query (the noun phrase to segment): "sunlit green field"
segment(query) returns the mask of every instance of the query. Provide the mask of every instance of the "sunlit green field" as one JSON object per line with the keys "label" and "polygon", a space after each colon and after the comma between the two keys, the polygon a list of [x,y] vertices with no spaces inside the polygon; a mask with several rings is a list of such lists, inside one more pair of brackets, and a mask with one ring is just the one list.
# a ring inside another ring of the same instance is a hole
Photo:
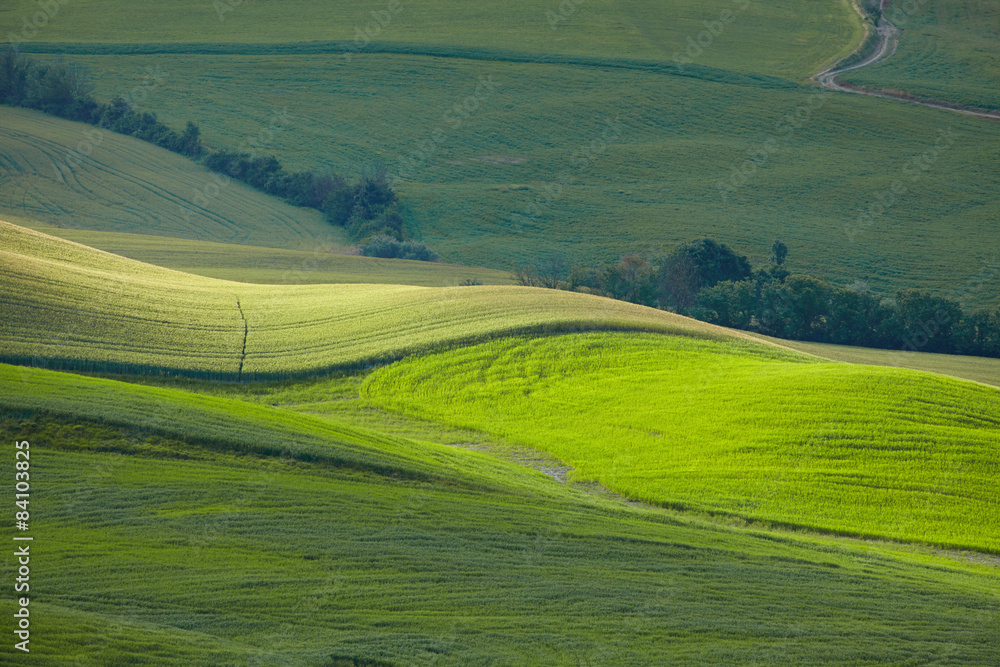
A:
{"label": "sunlit green field", "polygon": [[[170,2],[11,0],[0,7],[0,40],[16,39],[24,18],[57,7],[23,49],[45,62],[69,60],[88,67],[102,101],[120,94],[177,128],[196,120],[208,145],[273,153],[291,170],[337,171],[352,179],[379,160],[396,176],[407,232],[442,255],[444,264],[363,258],[317,211],[291,207],[142,142],[19,109],[0,107],[0,433],[31,442],[31,663],[41,665],[323,665],[331,667],[720,664],[989,665],[1000,655],[1000,392],[947,374],[1000,385],[997,361],[768,340],[668,313],[582,293],[515,286],[509,268],[561,252],[571,264],[669,252],[676,243],[710,236],[763,263],[776,237],[791,247],[788,269],[884,292],[915,286],[976,306],[1000,304],[995,284],[1000,200],[1000,124],[858,95],[821,93],[808,78],[855,48],[862,29],[847,0],[670,0],[554,0],[550,2],[177,0]],[[893,60],[849,80],[976,104],[996,102],[996,0],[914,0],[919,6]],[[719,187],[769,145],[776,149],[733,191]],[[0,665],[24,663],[8,643],[0,648]],[[858,216],[880,202],[885,210],[859,229]],[[0,580],[14,580],[16,560],[3,558]],[[380,21],[368,45],[349,41]],[[901,178],[907,189],[886,204],[886,192]]]}
{"label": "sunlit green field", "polygon": [[573,467],[576,479],[597,481],[636,500],[717,512],[856,535],[1000,551],[1000,515],[994,486],[1000,462],[1000,395],[996,389],[939,376],[896,369],[828,363],[767,348],[680,338],[611,333],[499,341],[397,363],[372,375],[362,393],[378,405],[423,417],[497,434],[553,454]]}
{"label": "sunlit green field", "polygon": [[[409,665],[735,663],[751,660],[773,664],[928,662],[986,664],[996,654],[999,589],[991,567],[850,544],[724,528],[592,496],[478,453],[360,432],[273,408],[0,364],[0,427],[9,437],[31,438],[32,482],[46,491],[32,496],[33,537],[45,556],[32,561],[32,619],[45,641],[32,646],[32,662],[42,665],[80,663]],[[0,575],[12,578],[11,559],[3,560]]]}
{"label": "sunlit green field", "polygon": [[[944,294],[978,273],[1000,247],[991,225],[1000,215],[998,200],[980,195],[1000,188],[1000,171],[993,146],[1000,142],[1000,124],[891,101],[846,94],[821,94],[807,86],[768,87],[745,80],[739,85],[620,67],[549,65],[381,54],[362,55],[347,63],[335,55],[71,56],[93,67],[101,97],[133,87],[147,67],[160,67],[167,76],[145,104],[176,126],[197,118],[209,144],[238,147],[268,128],[273,112],[286,109],[295,120],[275,134],[268,147],[292,168],[331,169],[354,175],[376,158],[404,177],[398,184],[409,230],[450,262],[506,269],[559,251],[572,263],[616,260],[628,252],[655,254],[692,239],[715,237],[762,263],[776,237],[790,245],[789,270],[818,274],[843,286],[861,280],[888,296],[903,287],[929,289]],[[776,150],[735,190],[725,190],[732,177],[771,140]],[[968,294],[968,307],[999,303],[996,289]],[[453,107],[471,98],[469,117],[454,114]],[[906,189],[883,208],[896,180]],[[496,84],[491,94],[479,83],[487,76]],[[871,218],[859,217],[871,210],[884,212]]]}
{"label": "sunlit green field", "polygon": [[[286,0],[279,2],[207,2],[184,0],[166,5],[150,3],[125,8],[113,0],[92,0],[84,4],[67,4],[32,40],[51,42],[287,43],[347,40],[347,49],[367,49],[369,40],[427,46],[472,47],[526,52],[639,58],[673,62],[678,52],[684,58],[689,47],[697,63],[738,71],[773,74],[799,80],[807,78],[827,62],[849,52],[860,38],[860,23],[846,2],[795,0],[758,3],[735,0],[672,0],[669,4],[647,0],[589,0],[585,3],[531,2],[524,0],[474,5],[458,0],[425,0],[419,3],[382,1],[372,4]],[[29,0],[12,0],[0,13],[2,35],[22,26],[22,17],[39,9]],[[688,40],[700,40],[701,49],[693,49]]]}
{"label": "sunlit green field", "polygon": [[853,71],[841,77],[845,80],[876,89],[901,90],[923,96],[980,108],[1000,109],[1000,4],[994,0],[915,0],[911,2],[892,3],[886,13],[887,17],[903,30],[897,51],[887,60],[874,66]]}
{"label": "sunlit green field", "polygon": [[375,284],[301,285],[259,285],[211,279],[145,264],[0,222],[0,282],[5,286],[0,298],[6,316],[0,320],[0,355],[8,361],[75,369],[130,373],[169,372],[232,380],[280,378],[358,366],[400,357],[416,351],[517,333],[602,328],[647,330],[719,338],[746,337],[742,334],[670,313],[580,293],[511,286],[429,287]]}

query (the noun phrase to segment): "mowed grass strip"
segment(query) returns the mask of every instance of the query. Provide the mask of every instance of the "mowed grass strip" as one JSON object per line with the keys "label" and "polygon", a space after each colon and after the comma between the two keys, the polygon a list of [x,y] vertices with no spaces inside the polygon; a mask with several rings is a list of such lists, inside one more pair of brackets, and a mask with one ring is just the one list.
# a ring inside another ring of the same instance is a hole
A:
{"label": "mowed grass strip", "polygon": [[420,350],[523,332],[541,332],[599,328],[634,329],[723,338],[743,337],[738,333],[657,310],[584,294],[508,286],[428,288],[400,285],[256,285],[204,278],[137,262],[0,221],[0,284],[4,286],[0,299],[6,315],[0,329],[0,359],[63,368],[131,373],[168,372],[218,379],[270,379],[309,374],[394,359]]}
{"label": "mowed grass strip", "polygon": [[575,479],[597,481],[633,499],[849,534],[1000,552],[1000,514],[995,485],[1000,468],[1000,392],[990,387],[907,370],[830,363],[769,348],[675,337],[596,333],[533,339],[512,339],[403,361],[374,373],[361,392],[377,405],[445,423],[487,431],[547,452],[575,467]]}
{"label": "mowed grass strip", "polygon": [[320,246],[311,251],[261,247],[129,233],[94,231],[82,229],[54,227],[28,219],[8,216],[12,223],[138,261],[197,275],[240,282],[268,284],[316,284],[349,283],[392,284],[431,286],[457,286],[466,281],[477,281],[483,284],[514,284],[515,280],[510,272],[442,263],[410,260],[393,260],[347,254],[338,246]]}

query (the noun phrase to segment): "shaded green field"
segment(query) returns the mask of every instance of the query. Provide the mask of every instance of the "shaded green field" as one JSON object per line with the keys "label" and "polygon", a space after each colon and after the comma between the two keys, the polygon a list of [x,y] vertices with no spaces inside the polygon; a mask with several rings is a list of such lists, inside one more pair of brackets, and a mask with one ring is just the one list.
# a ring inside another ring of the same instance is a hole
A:
{"label": "shaded green field", "polygon": [[[596,498],[473,452],[412,443],[330,426],[282,410],[6,365],[0,367],[0,427],[7,435],[31,442],[32,496],[32,534],[45,556],[32,561],[32,621],[46,633],[31,655],[36,664],[155,662],[159,664],[330,664],[336,658],[367,665],[609,664],[630,665],[671,662],[730,664],[752,660],[774,664],[925,662],[985,664],[996,654],[999,588],[992,567],[953,564],[941,559],[904,560],[869,546],[836,545],[706,525]],[[452,484],[429,484],[420,477],[450,461]],[[365,461],[393,462],[381,471],[357,464]],[[11,559],[4,559],[0,575],[13,578]]]}
{"label": "shaded green field", "polygon": [[[306,0],[241,3],[228,12],[229,4],[184,0],[165,6],[150,4],[123,9],[115,0],[93,0],[81,5],[67,4],[32,40],[52,42],[106,42],[111,34],[117,42],[279,43],[356,40],[349,49],[364,49],[369,40],[440,46],[512,49],[525,52],[642,58],[673,62],[677,53],[706,65],[738,71],[771,74],[799,80],[808,78],[826,62],[845,55],[860,38],[860,23],[845,1],[779,0],[765,4],[736,0],[673,0],[668,4],[651,0],[588,0],[584,3],[534,2],[523,0],[473,6],[459,0],[428,0],[418,3],[317,3]],[[0,35],[21,27],[23,16],[37,12],[37,5],[27,0],[14,0],[0,11]],[[690,40],[702,43],[692,48]]]}
{"label": "shaded green field", "polygon": [[341,230],[326,223],[318,211],[294,207],[233,181],[226,181],[188,159],[136,139],[23,109],[3,107],[0,117],[0,214],[29,218],[58,227],[77,228],[167,236],[190,239],[309,250],[348,245]]}
{"label": "shaded green field", "polygon": [[[409,230],[450,262],[504,269],[560,251],[571,262],[613,261],[625,254],[667,252],[676,244],[709,235],[763,262],[775,237],[789,244],[791,271],[819,274],[843,286],[859,280],[888,295],[901,288],[922,288],[945,294],[978,272],[1000,249],[991,221],[1000,218],[1000,203],[982,194],[1000,189],[1000,167],[993,147],[1000,141],[1000,124],[902,103],[847,94],[822,94],[806,86],[733,85],[634,69],[498,62],[370,53],[347,63],[337,56],[71,56],[92,66],[102,97],[129,88],[147,67],[160,67],[167,75],[151,106],[175,126],[196,118],[209,144],[235,146],[267,127],[273,111],[286,109],[295,120],[268,145],[290,168],[331,169],[354,175],[375,157],[405,177],[399,183]],[[968,295],[967,306],[998,305],[998,290],[984,289]],[[722,193],[737,169],[754,172],[735,190]],[[757,170],[748,161],[772,144],[774,150]],[[468,118],[452,109],[472,98]],[[480,82],[489,76],[495,87],[490,95]],[[892,193],[896,180],[906,191]]]}
{"label": "shaded green field", "polygon": [[576,479],[597,481],[635,500],[715,512],[842,533],[1000,552],[1000,522],[994,483],[1000,466],[1000,394],[994,389],[949,378],[905,370],[828,363],[771,348],[679,338],[607,333],[500,341],[400,362],[372,374],[361,393],[378,405],[422,417],[500,435],[551,454],[573,466]]}
{"label": "shaded green field", "polygon": [[340,248],[325,248],[320,246],[312,252],[134,234],[53,227],[30,220],[8,216],[8,222],[135,260],[196,275],[240,282],[275,284],[373,283],[433,286],[456,286],[467,280],[477,280],[483,284],[513,284],[510,272],[438,263],[406,260],[394,260],[339,254]]}
{"label": "shaded green field", "polygon": [[743,334],[654,309],[585,294],[511,286],[446,287],[438,288],[398,285],[256,285],[205,278],[145,264],[1,222],[0,283],[5,286],[0,298],[5,315],[0,322],[0,356],[7,361],[61,368],[130,373],[169,372],[221,379],[246,380],[306,375],[397,358],[421,350],[517,333],[602,328],[647,330],[717,338],[745,338]]}
{"label": "shaded green field", "polygon": [[758,334],[751,334],[756,338],[781,345],[829,360],[849,363],[899,367],[942,374],[975,381],[1000,387],[1000,359],[896,350],[887,350],[778,339]]}
{"label": "shaded green field", "polygon": [[1000,109],[1000,4],[994,0],[915,0],[911,2],[892,3],[885,14],[902,32],[898,46],[894,54],[884,62],[847,73],[841,79],[871,88],[899,91],[979,108]]}

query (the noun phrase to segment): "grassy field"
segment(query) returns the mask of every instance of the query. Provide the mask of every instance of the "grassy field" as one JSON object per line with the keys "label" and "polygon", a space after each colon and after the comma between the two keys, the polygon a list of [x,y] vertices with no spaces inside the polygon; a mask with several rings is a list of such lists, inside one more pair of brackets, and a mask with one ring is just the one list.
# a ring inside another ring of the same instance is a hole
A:
{"label": "grassy field", "polygon": [[6,221],[28,228],[135,260],[196,275],[240,282],[272,284],[313,284],[360,283],[435,286],[458,286],[464,281],[475,280],[487,285],[513,284],[511,272],[482,268],[409,260],[391,260],[342,254],[340,247],[326,248],[320,246],[312,252],[135,234],[55,227],[27,219],[8,216]]}
{"label": "grassy field", "polygon": [[[984,665],[996,654],[999,588],[992,568],[938,560],[901,559],[875,548],[712,526],[583,494],[542,476],[465,450],[413,443],[325,424],[283,410],[40,370],[0,365],[0,428],[10,437],[31,439],[32,482],[46,491],[31,495],[32,535],[46,550],[32,570],[32,620],[45,634],[31,656],[40,665],[125,663],[145,660],[163,664],[544,665],[762,662],[770,664],[929,662]],[[428,484],[426,473],[449,477],[451,484]],[[0,563],[2,577],[13,577],[11,560]]]}
{"label": "grassy field", "polygon": [[135,139],[23,109],[4,107],[0,119],[0,214],[34,219],[52,226],[157,235],[209,241],[310,250],[347,245],[341,230],[326,223],[317,211],[294,207],[235,182],[221,182],[213,173],[183,157]]}
{"label": "grassy field", "polygon": [[903,30],[896,52],[885,62],[847,73],[841,79],[876,89],[902,90],[913,94],[980,108],[1000,109],[1000,5],[994,0],[922,0],[912,3],[892,3],[885,15]]}
{"label": "grassy field", "polygon": [[754,337],[826,359],[849,363],[899,367],[942,374],[975,381],[1000,387],[1000,359],[896,350],[888,350],[797,341],[789,341],[752,333]]}
{"label": "grassy field", "polygon": [[551,454],[572,466],[578,479],[597,481],[637,501],[691,508],[842,533],[1000,552],[1000,523],[994,487],[1000,459],[1000,394],[993,388],[906,370],[828,363],[771,348],[681,338],[609,333],[500,341],[400,362],[373,374],[361,392],[379,406],[499,435]]}
{"label": "grassy field", "polygon": [[6,289],[0,296],[5,315],[0,325],[0,356],[7,361],[47,365],[51,367],[133,373],[165,371],[224,379],[260,379],[309,374],[392,359],[421,350],[523,332],[603,328],[636,329],[723,338],[746,335],[654,309],[585,294],[510,286],[448,287],[438,288],[398,285],[255,285],[200,277],[133,261],[0,221],[0,277]]}
{"label": "grassy field", "polygon": [[[404,665],[897,664],[987,665],[1000,656],[1000,392],[944,373],[1000,386],[1000,361],[781,342],[590,294],[514,286],[509,268],[559,252],[572,264],[670,252],[675,243],[712,236],[761,263],[778,237],[792,249],[787,268],[885,292],[919,286],[974,306],[999,305],[997,235],[1000,125],[887,100],[820,92],[807,79],[857,45],[862,29],[847,0],[670,0],[344,2],[203,0],[145,3],[9,0],[0,9],[0,40],[16,39],[24,19],[51,14],[23,47],[43,61],[70,60],[89,67],[101,100],[120,94],[179,129],[194,119],[210,146],[274,153],[292,170],[336,171],[352,178],[378,160],[396,175],[407,231],[453,264],[360,258],[321,216],[218,178],[189,160],[131,139],[19,109],[0,109],[0,435],[30,442],[31,650],[34,664],[400,667]],[[897,60],[857,75],[964,101],[996,98],[994,0],[917,0]],[[0,559],[0,579],[15,580],[17,559]],[[0,664],[21,664],[10,644],[0,648]],[[372,43],[346,43],[368,26]]]}
{"label": "grassy field", "polygon": [[[348,64],[336,55],[71,56],[92,66],[102,97],[133,87],[145,69],[159,67],[167,76],[148,104],[176,126],[195,118],[210,144],[236,146],[257,136],[275,111],[287,110],[294,119],[267,144],[292,168],[330,168],[354,175],[375,157],[406,178],[399,183],[409,230],[450,262],[503,269],[559,251],[572,263],[617,260],[622,254],[667,252],[674,244],[708,236],[730,244],[757,261],[764,261],[775,237],[790,245],[789,270],[816,273],[843,285],[862,280],[886,295],[906,286],[946,293],[980,272],[1000,248],[990,222],[1000,216],[997,200],[980,195],[1000,188],[1000,170],[993,147],[1000,139],[1000,124],[886,100],[744,81],[737,85],[639,69],[484,61],[391,54],[361,55]],[[969,293],[968,306],[1000,304],[996,288]],[[727,190],[737,169],[753,172],[734,190]],[[451,110],[468,99],[471,111],[467,118]],[[760,169],[747,162],[751,155],[764,162]],[[906,189],[900,195],[891,191],[896,180]],[[488,77],[494,82],[493,92],[479,82]]]}
{"label": "grassy field", "polygon": [[[860,23],[845,1],[780,0],[769,3],[753,3],[740,0],[674,0],[668,5],[650,0],[589,0],[585,3],[539,3],[522,0],[472,7],[460,0],[427,0],[418,4],[382,2],[367,6],[350,3],[317,3],[306,0],[286,0],[280,3],[242,3],[228,12],[229,5],[182,0],[167,7],[147,4],[124,11],[115,0],[93,0],[81,5],[67,5],[34,39],[51,42],[105,42],[111,34],[117,42],[279,43],[347,40],[354,49],[363,48],[369,40],[436,46],[506,49],[528,52],[640,58],[674,62],[676,54],[713,67],[806,79],[830,60],[845,55],[860,38]],[[21,27],[23,17],[38,10],[30,0],[12,0],[0,13],[0,35]],[[691,47],[689,40],[702,42],[700,47]]]}

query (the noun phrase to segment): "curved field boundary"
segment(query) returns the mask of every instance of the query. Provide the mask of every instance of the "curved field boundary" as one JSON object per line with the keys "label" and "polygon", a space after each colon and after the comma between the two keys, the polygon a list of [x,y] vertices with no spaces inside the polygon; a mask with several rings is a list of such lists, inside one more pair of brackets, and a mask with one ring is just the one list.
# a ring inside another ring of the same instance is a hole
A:
{"label": "curved field boundary", "polygon": [[416,442],[383,433],[377,433],[269,406],[249,404],[243,401],[194,394],[173,388],[153,387],[32,368],[28,369],[0,363],[0,412],[46,415],[93,423],[125,427],[177,438],[202,449],[297,461],[321,467],[339,468],[399,479],[440,482],[475,490],[504,491],[508,493],[538,494],[538,478],[527,471],[476,452],[425,442]]}
{"label": "curved field boundary", "polygon": [[[884,61],[895,53],[901,31],[881,13],[875,20],[874,45],[870,47],[873,52],[855,62],[850,62],[862,51],[869,48],[871,34],[869,33],[855,52],[839,63],[817,74],[814,78],[821,86],[831,90],[898,100],[927,107],[949,111],[982,118],[987,118],[1000,120],[1000,112],[968,109],[960,105],[938,100],[910,96],[906,94],[883,91],[872,91],[849,84],[836,82],[836,77],[843,73]],[[856,12],[864,19],[865,15],[855,2],[851,2]],[[869,23],[865,22],[866,30],[870,30]],[[887,4],[882,0],[882,8]]]}
{"label": "curved field boundary", "polygon": [[0,360],[59,369],[133,373],[166,373],[225,380],[264,380],[297,377],[390,361],[416,352],[521,333],[606,329],[647,331],[720,339],[754,340],[750,336],[654,309],[586,294],[511,286],[490,286],[434,288],[398,285],[255,285],[199,277],[153,266],[0,222],[0,283],[0,306],[6,315],[0,323]]}

